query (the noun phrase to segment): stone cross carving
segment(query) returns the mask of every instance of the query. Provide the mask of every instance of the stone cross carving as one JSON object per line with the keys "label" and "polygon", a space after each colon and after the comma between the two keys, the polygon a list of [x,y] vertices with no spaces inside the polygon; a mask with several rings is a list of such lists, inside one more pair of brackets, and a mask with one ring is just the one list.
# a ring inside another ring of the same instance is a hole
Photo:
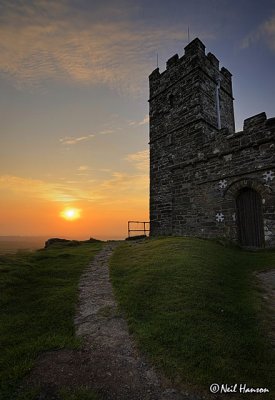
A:
{"label": "stone cross carving", "polygon": [[222,222],[224,219],[224,214],[220,212],[221,213],[217,213],[216,216],[216,221],[218,222]]}
{"label": "stone cross carving", "polygon": [[263,178],[267,183],[270,179],[271,182],[274,178],[274,172],[272,171],[267,171],[269,172],[266,172],[263,174]]}
{"label": "stone cross carving", "polygon": [[227,181],[224,179],[219,181],[219,186],[221,189],[226,188],[227,184]]}

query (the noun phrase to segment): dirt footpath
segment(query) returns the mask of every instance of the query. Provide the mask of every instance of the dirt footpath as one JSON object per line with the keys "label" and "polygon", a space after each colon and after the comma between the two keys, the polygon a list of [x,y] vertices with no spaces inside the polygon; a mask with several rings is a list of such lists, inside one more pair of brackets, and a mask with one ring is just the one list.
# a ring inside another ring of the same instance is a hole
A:
{"label": "dirt footpath", "polygon": [[199,399],[186,393],[180,393],[158,376],[154,370],[138,352],[132,339],[129,334],[127,324],[118,311],[109,277],[108,261],[114,249],[120,242],[107,242],[103,249],[98,253],[81,278],[79,286],[79,302],[75,319],[76,334],[84,339],[84,347],[80,350],[62,350],[47,352],[40,356],[35,367],[26,381],[27,386],[35,387],[40,385],[42,389],[36,400],[59,399],[58,391],[62,386],[74,388],[83,387],[94,389],[106,400],[194,400]]}
{"label": "dirt footpath", "polygon": [[126,322],[118,311],[109,277],[108,261],[118,242],[109,242],[97,256],[87,272],[82,277],[80,284],[80,302],[77,316],[75,320],[77,335],[85,337],[85,345],[95,366],[92,372],[93,376],[94,386],[101,389],[107,399],[143,399],[154,399],[158,400],[165,399],[183,399],[188,398],[178,393],[172,388],[164,388],[154,370],[138,353],[132,340],[129,335]]}

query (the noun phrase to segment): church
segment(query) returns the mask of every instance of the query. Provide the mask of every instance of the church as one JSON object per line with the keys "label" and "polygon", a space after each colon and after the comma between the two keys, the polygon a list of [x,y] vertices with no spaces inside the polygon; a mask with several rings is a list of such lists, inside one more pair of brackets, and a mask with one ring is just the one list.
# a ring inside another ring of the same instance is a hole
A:
{"label": "church", "polygon": [[205,46],[197,37],[186,46],[184,55],[180,57],[176,54],[167,61],[166,70],[160,74],[158,67],[149,76],[150,93],[149,104],[150,131],[150,236],[166,235],[199,237],[204,238],[224,238],[248,248],[275,248],[275,118],[267,119],[265,112],[244,120],[243,131],[235,132],[232,85],[232,75],[225,67],[220,68],[218,59],[211,53],[205,54]]}

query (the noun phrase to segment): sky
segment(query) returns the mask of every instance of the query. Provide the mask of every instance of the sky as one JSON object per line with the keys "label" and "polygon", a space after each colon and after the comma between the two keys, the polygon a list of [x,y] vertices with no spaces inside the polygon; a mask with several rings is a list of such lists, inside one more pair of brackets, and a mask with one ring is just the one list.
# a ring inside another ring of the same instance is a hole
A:
{"label": "sky", "polygon": [[0,235],[11,235],[86,238],[116,239],[127,237],[127,220],[149,221],[148,92],[148,76],[156,68],[157,54],[160,71],[164,71],[167,59],[177,53],[182,56],[188,41],[188,26],[191,40],[197,37],[206,45],[206,52],[212,52],[233,75],[233,87],[236,130],[242,130],[244,119],[264,111],[268,118],[275,117],[275,1],[227,0],[173,0],[167,1],[157,0],[46,0],[24,1],[0,0]]}

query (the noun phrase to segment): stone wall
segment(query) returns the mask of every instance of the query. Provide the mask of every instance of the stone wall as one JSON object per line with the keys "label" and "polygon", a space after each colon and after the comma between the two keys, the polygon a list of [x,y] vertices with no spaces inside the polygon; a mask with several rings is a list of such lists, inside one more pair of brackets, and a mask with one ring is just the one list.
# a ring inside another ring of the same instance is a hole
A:
{"label": "stone wall", "polygon": [[[265,238],[265,247],[275,246],[275,159],[274,155],[275,127],[275,119],[266,119],[265,112],[245,120],[243,131],[235,133],[231,76],[230,72],[223,68],[219,71],[219,61],[210,53],[206,56],[204,52],[204,46],[197,38],[185,48],[185,54],[180,60],[177,55],[168,60],[166,70],[161,75],[157,69],[150,76],[150,207],[151,235],[181,235],[205,237],[225,237],[234,241],[238,241],[236,198],[241,188],[249,187],[257,191],[261,196]],[[219,103],[222,129],[217,129],[217,73],[220,80]]]}

